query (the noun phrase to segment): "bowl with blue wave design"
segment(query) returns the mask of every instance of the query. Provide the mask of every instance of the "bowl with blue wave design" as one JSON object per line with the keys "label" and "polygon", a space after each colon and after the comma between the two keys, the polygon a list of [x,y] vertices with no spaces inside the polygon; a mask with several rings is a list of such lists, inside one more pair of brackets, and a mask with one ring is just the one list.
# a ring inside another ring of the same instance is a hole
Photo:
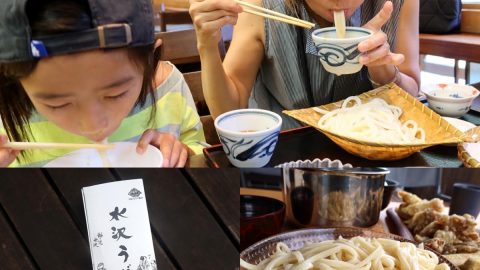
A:
{"label": "bowl with blue wave design", "polygon": [[214,124],[224,151],[231,163],[237,167],[262,167],[268,164],[275,149],[278,139],[278,137],[282,123],[282,118],[276,113],[267,110],[257,109],[240,109],[227,112],[221,115],[216,118]]}
{"label": "bowl with blue wave design", "polygon": [[422,86],[422,92],[424,92],[427,98],[429,107],[440,115],[456,118],[461,117],[469,111],[474,100],[480,94],[479,90],[469,85],[451,84],[432,84],[428,85]]}
{"label": "bowl with blue wave design", "polygon": [[312,38],[317,50],[317,53],[324,68],[329,72],[337,75],[350,74],[355,73],[360,71],[363,65],[358,61],[361,54],[358,49],[358,44],[362,41],[370,37],[373,33],[371,30],[359,27],[347,27],[345,38],[338,38],[337,36],[335,27],[320,28],[312,32]]}

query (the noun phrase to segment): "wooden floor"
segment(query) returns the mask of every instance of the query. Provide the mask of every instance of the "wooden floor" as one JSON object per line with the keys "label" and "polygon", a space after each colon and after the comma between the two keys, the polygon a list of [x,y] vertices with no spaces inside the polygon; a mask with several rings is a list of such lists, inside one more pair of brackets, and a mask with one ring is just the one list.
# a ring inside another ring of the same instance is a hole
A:
{"label": "wooden floor", "polygon": [[82,187],[113,181],[142,178],[144,183],[158,269],[238,269],[239,243],[239,195],[240,171],[236,169],[222,170],[144,169],[12,169],[0,171],[0,269],[13,270],[46,269],[50,270],[61,269],[92,269],[81,191]]}

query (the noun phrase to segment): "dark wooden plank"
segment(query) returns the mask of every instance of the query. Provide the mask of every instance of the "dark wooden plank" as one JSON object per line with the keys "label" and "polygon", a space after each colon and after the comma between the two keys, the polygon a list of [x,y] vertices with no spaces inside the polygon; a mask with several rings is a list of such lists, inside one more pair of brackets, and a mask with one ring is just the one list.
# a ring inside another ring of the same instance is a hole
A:
{"label": "dark wooden plank", "polygon": [[[83,187],[95,185],[117,180],[109,169],[95,168],[97,169],[48,169],[47,173],[54,183],[58,190],[70,209],[74,219],[79,226],[86,239],[88,239],[87,234],[87,229],[84,211],[83,201],[81,191]],[[165,252],[158,243],[158,240],[153,237],[154,246],[157,265],[158,269],[175,269]]]}
{"label": "dark wooden plank", "polygon": [[[142,178],[144,182],[151,223],[163,242],[182,269],[235,269],[239,266],[238,262],[239,254],[237,249],[203,203],[181,171],[177,169],[116,169],[123,179]],[[238,198],[238,194],[231,199]]]}
{"label": "dark wooden plank", "polygon": [[203,195],[208,201],[211,206],[223,222],[239,245],[239,222],[240,218],[239,207],[240,176],[241,172],[240,169],[234,168],[226,169],[188,169],[185,171],[189,174],[197,188],[201,191]]}
{"label": "dark wooden plank", "polygon": [[40,169],[14,169],[2,171],[2,180],[0,184],[0,202],[38,266],[42,269],[92,269],[89,250],[86,239],[83,238],[81,233]]}
{"label": "dark wooden plank", "polygon": [[83,202],[81,191],[81,188],[88,186],[104,183],[116,180],[114,175],[107,168],[99,169],[90,169],[57,168],[53,169],[45,169],[46,175],[54,184],[59,194],[62,198],[73,219],[80,229],[85,239],[88,239],[87,227],[85,218]]}
{"label": "dark wooden plank", "polygon": [[[0,208],[0,260],[2,269],[19,269],[32,270],[36,269],[27,252],[23,247],[20,241],[15,234],[14,230],[9,224],[6,217],[4,212]],[[0,189],[1,187],[1,179],[0,181]]]}

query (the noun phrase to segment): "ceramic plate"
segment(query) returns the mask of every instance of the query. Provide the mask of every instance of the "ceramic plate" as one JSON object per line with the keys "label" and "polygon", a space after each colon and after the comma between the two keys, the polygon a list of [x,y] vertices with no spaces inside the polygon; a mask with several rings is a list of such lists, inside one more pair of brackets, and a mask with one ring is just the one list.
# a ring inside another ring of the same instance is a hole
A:
{"label": "ceramic plate", "polygon": [[[252,264],[257,264],[274,253],[277,242],[283,242],[292,250],[298,250],[306,244],[336,239],[340,236],[347,238],[351,238],[356,236],[360,236],[368,238],[374,237],[379,238],[387,238],[401,241],[412,242],[396,235],[376,232],[372,231],[353,228],[330,228],[326,229],[310,229],[300,230],[279,234],[263,240],[247,248],[240,253],[240,258]],[[433,251],[439,258],[439,262],[444,262],[448,264],[452,270],[457,270],[459,269],[455,266],[444,257]]]}
{"label": "ceramic plate", "polygon": [[467,132],[466,131],[475,127],[477,126],[471,123],[460,119],[448,117],[443,117],[443,119],[450,123],[452,125],[456,128],[463,132]]}
{"label": "ceramic plate", "polygon": [[161,167],[163,163],[163,157],[159,149],[153,146],[149,145],[145,153],[141,155],[137,154],[136,149],[137,143],[129,142],[118,142],[113,144],[116,146],[112,149],[106,150],[104,155],[96,149],[83,149],[75,151],[55,159],[46,164],[45,167]]}

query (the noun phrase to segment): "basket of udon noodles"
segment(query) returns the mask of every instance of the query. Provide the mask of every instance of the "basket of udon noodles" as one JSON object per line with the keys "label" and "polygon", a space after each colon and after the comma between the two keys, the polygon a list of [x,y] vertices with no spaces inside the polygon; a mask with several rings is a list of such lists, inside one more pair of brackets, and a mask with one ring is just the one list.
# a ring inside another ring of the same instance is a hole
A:
{"label": "basket of udon noodles", "polygon": [[278,234],[260,241],[247,248],[240,253],[240,262],[241,270],[256,270],[305,269],[316,270],[329,269],[333,270],[348,269],[368,269],[373,270],[390,269],[411,270],[415,269],[424,270],[458,270],[458,268],[444,257],[435,251],[396,235],[355,228],[328,228],[324,229],[304,229]]}
{"label": "basket of udon noodles", "polygon": [[399,160],[430,146],[442,144],[457,144],[466,140],[466,135],[446,121],[440,116],[396,85],[392,83],[359,95],[350,97],[344,100],[317,107],[294,110],[287,110],[282,112],[299,121],[316,128],[349,153],[372,160]]}

